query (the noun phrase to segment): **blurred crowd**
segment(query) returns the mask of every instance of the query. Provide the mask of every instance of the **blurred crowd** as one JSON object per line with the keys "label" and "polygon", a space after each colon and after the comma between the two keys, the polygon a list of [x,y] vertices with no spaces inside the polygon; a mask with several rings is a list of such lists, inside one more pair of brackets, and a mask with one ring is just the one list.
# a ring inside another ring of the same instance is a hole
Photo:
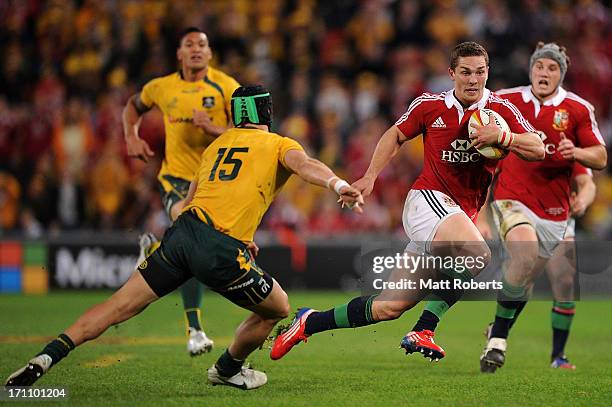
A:
{"label": "blurred crowd", "polygon": [[[207,31],[214,54],[213,64],[245,84],[261,83],[272,89],[275,108],[273,130],[299,140],[310,152],[352,182],[364,174],[378,138],[422,91],[441,92],[453,86],[447,74],[449,50],[461,40],[477,40],[490,51],[490,89],[528,84],[528,58],[538,41],[555,41],[567,47],[572,60],[564,86],[592,103],[608,146],[612,133],[612,39],[609,3],[596,0],[430,0],[341,0],[327,1],[305,0],[0,0],[0,233],[21,233],[31,237],[73,229],[114,230],[153,230],[159,234],[167,224],[158,193],[156,175],[163,154],[164,134],[160,113],[147,113],[140,132],[156,151],[155,159],[147,164],[126,158],[120,114],[128,98],[150,79],[176,70],[176,37],[186,26],[197,26]],[[400,233],[404,196],[422,165],[422,146],[419,140],[406,144],[381,175],[362,217],[340,210],[332,193],[292,180],[263,221],[263,228],[280,232],[297,231],[304,236],[367,232]],[[598,198],[582,223],[586,230],[602,238],[612,238],[612,180],[609,170],[597,174]]]}

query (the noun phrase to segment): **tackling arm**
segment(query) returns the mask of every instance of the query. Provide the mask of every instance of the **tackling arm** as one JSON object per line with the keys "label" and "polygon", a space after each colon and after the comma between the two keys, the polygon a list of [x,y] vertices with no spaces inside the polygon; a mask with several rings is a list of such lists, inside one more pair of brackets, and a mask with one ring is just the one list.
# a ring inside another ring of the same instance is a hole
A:
{"label": "tackling arm", "polygon": [[387,164],[397,153],[402,144],[408,139],[396,125],[394,125],[387,129],[378,142],[374,152],[369,166],[364,176],[352,185],[365,196],[369,196],[373,190],[375,181],[378,176]]}
{"label": "tackling arm", "polygon": [[377,144],[369,166],[364,176],[375,180],[388,163],[397,153],[401,145],[407,140],[403,133],[399,129],[396,125],[393,125],[384,133]]}
{"label": "tackling arm", "polygon": [[[359,212],[361,212],[359,205],[363,204],[363,199],[360,192],[351,186],[345,181],[340,178],[328,167],[323,163],[309,156],[302,150],[293,149],[286,152],[284,158],[285,163],[288,168],[302,179],[311,184],[329,188],[334,190],[337,194],[341,196],[343,202],[354,208]],[[358,204],[353,207],[354,204]]]}

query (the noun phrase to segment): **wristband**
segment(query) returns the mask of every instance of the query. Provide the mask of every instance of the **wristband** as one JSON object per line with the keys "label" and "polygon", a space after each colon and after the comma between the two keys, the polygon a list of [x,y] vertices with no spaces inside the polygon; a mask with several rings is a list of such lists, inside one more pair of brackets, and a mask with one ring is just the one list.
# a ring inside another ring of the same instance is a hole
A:
{"label": "wristband", "polygon": [[329,190],[330,189],[330,185],[333,180],[336,179],[340,179],[339,177],[334,175],[335,176],[330,177],[326,182],[326,186]]}
{"label": "wristband", "polygon": [[501,147],[505,148],[509,148],[513,143],[515,135],[511,132],[501,131],[500,135],[498,137],[498,143]]}
{"label": "wristband", "polygon": [[335,192],[339,195],[341,195],[340,190],[343,187],[350,187],[350,185],[347,181],[340,179],[336,182],[336,183],[334,187]]}

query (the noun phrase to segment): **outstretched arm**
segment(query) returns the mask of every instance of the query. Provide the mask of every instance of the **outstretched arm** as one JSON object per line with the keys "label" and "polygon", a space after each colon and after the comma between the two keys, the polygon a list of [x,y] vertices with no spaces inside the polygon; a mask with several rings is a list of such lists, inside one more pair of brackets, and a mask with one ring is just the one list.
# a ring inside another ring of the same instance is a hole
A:
{"label": "outstretched arm", "polygon": [[147,142],[142,139],[138,136],[138,132],[141,121],[141,116],[149,110],[151,109],[140,100],[140,94],[134,94],[128,101],[123,110],[122,117],[123,126],[128,155],[130,157],[137,158],[147,162],[149,157],[154,156],[154,153],[150,148]]}
{"label": "outstretched arm", "polygon": [[350,208],[354,209],[358,212],[362,212],[360,207],[363,203],[363,199],[361,193],[339,177],[328,167],[323,163],[309,156],[302,150],[293,149],[286,152],[284,157],[284,161],[287,167],[306,182],[334,190]]}
{"label": "outstretched arm", "polygon": [[387,129],[380,139],[375,149],[369,166],[364,176],[352,185],[361,192],[365,196],[369,196],[373,189],[375,181],[380,173],[388,163],[397,153],[402,145],[407,139],[397,126],[394,125]]}

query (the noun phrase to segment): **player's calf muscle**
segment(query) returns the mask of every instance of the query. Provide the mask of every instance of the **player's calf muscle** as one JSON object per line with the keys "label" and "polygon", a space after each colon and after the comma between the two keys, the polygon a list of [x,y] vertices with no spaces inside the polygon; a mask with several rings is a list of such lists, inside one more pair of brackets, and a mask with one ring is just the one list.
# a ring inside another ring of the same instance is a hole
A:
{"label": "player's calf muscle", "polygon": [[119,323],[113,321],[117,320],[117,313],[110,303],[110,299],[105,302],[94,306],[84,313],[73,325],[68,328],[65,332],[72,340],[77,347],[84,342],[94,339],[101,335],[109,327],[115,323]]}
{"label": "player's calf muscle", "polygon": [[91,308],[87,311],[70,327],[66,330],[66,334],[70,337],[77,346],[83,342],[94,339],[101,335],[110,326],[124,321],[134,316],[144,309],[147,305],[154,301],[158,298],[143,279],[139,272],[135,272],[125,285],[116,292],[106,301]]}
{"label": "player's calf muscle", "polygon": [[147,306],[144,304],[137,305],[133,303],[121,302],[112,298],[91,308],[76,321],[71,327],[66,330],[66,334],[70,337],[77,346],[83,342],[97,338],[111,326],[122,322],[134,316]]}
{"label": "player's calf muscle", "polygon": [[407,310],[415,306],[417,302],[409,301],[402,301],[398,300],[392,301],[377,301],[375,300],[372,305],[372,316],[375,321],[384,321],[393,320],[398,318]]}

